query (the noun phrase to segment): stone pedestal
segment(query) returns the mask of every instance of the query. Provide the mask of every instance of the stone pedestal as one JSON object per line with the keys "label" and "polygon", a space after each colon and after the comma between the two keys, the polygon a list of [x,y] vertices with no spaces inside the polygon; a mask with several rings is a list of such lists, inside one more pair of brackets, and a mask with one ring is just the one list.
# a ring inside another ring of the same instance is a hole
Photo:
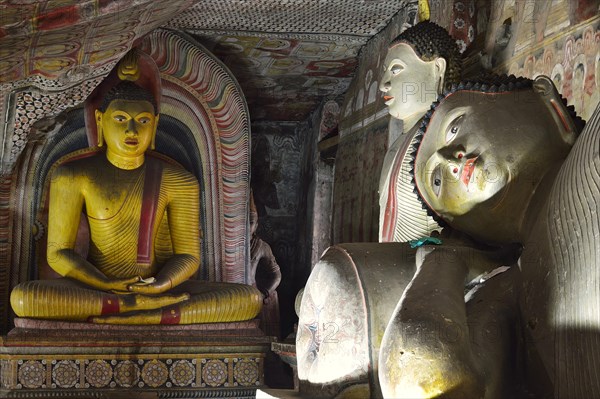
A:
{"label": "stone pedestal", "polygon": [[272,341],[258,329],[258,320],[243,322],[180,326],[105,326],[82,323],[70,323],[17,319],[13,330],[6,337],[0,337],[0,397],[101,397],[112,398],[116,394],[130,393],[129,397],[179,398],[230,397],[241,398],[254,397],[257,388],[264,386],[264,359]]}

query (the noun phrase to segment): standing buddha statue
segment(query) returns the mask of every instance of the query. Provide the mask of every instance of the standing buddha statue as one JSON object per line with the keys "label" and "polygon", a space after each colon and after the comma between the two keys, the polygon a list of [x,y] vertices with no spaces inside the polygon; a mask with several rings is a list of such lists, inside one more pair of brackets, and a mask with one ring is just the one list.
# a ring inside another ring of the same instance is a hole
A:
{"label": "standing buddha statue", "polygon": [[391,118],[402,120],[403,132],[389,147],[383,163],[379,186],[380,200],[380,242],[405,242],[428,234],[440,228],[433,219],[422,209],[410,183],[410,163],[413,155],[406,151],[413,141],[422,119],[433,103],[444,91],[460,81],[461,65],[460,56],[455,41],[444,28],[425,20],[404,31],[390,43],[383,65],[383,73],[379,87]]}

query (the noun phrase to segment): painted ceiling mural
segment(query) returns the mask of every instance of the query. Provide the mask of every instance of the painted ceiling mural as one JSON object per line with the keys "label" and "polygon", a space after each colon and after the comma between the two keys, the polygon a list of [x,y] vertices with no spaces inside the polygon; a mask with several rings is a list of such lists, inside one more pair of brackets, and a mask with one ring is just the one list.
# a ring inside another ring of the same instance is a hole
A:
{"label": "painted ceiling mural", "polygon": [[307,39],[272,38],[244,36],[221,35],[214,37],[198,36],[199,41],[207,45],[211,51],[228,65],[240,82],[246,95],[253,121],[263,120],[298,121],[305,120],[321,101],[324,96],[335,97],[345,93],[353,76],[356,65],[356,55],[364,43],[355,40],[331,42],[315,38]]}
{"label": "painted ceiling mural", "polygon": [[0,0],[0,122],[0,171],[8,172],[29,139],[35,136],[35,122],[54,117],[69,107],[79,106],[126,52],[145,35],[193,4],[194,0],[52,0],[42,1]]}
{"label": "painted ceiling mural", "polygon": [[129,49],[134,41],[165,22],[180,11],[192,4],[193,0],[149,1],[117,1],[97,0],[75,1],[64,0],[36,1],[0,1],[1,24],[0,29],[0,83],[20,80],[35,75],[64,82],[75,74],[89,73],[91,68],[97,68],[116,60]]}
{"label": "painted ceiling mural", "polygon": [[334,98],[345,93],[354,74],[359,51],[370,38],[384,28],[392,17],[406,4],[406,0],[384,1],[365,0],[350,2],[343,0],[316,1],[296,0],[273,0],[254,2],[239,0],[214,2],[202,1],[177,16],[168,23],[169,27],[184,30],[195,35],[204,45],[227,64],[240,82],[248,101],[252,120],[302,121],[306,119],[324,97]]}
{"label": "painted ceiling mural", "polygon": [[33,86],[45,92],[63,92],[63,97],[77,97],[75,101],[55,98],[50,109],[46,106],[43,116],[55,115],[67,107],[81,102],[98,82],[94,81],[80,90],[68,90],[87,80],[104,77],[120,57],[152,29],[163,26],[191,33],[217,55],[233,70],[248,97],[253,119],[284,120],[303,120],[325,96],[335,97],[345,93],[356,65],[356,56],[367,40],[382,29],[393,15],[404,5],[405,0],[384,1],[364,0],[353,2],[342,1],[268,0],[257,1],[231,0],[216,1],[208,0],[65,0],[30,1],[0,0],[0,108],[6,108],[8,92],[24,87]]}

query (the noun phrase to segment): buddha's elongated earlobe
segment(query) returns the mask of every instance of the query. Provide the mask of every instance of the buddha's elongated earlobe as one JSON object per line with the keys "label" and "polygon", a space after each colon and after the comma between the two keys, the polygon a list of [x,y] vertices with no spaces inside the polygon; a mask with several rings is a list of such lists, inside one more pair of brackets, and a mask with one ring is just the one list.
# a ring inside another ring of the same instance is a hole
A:
{"label": "buddha's elongated earlobe", "polygon": [[155,150],[155,142],[157,131],[159,120],[159,116],[161,115],[156,115],[155,122],[154,133],[153,133],[151,142],[150,147],[151,150]]}
{"label": "buddha's elongated earlobe", "polygon": [[533,81],[533,89],[544,98],[556,122],[561,140],[566,144],[570,146],[574,145],[576,139],[578,134],[578,129],[571,115],[562,100],[560,95],[551,79],[545,75],[540,75]]}
{"label": "buddha's elongated earlobe", "polygon": [[102,113],[99,109],[95,111],[95,115],[97,126],[97,143],[98,147],[102,147],[103,145],[103,139],[102,118]]}
{"label": "buddha's elongated earlobe", "polygon": [[439,57],[435,59],[435,62],[436,72],[438,79],[438,84],[436,88],[437,92],[438,95],[443,93],[444,91],[444,80],[447,64],[445,59],[441,57]]}

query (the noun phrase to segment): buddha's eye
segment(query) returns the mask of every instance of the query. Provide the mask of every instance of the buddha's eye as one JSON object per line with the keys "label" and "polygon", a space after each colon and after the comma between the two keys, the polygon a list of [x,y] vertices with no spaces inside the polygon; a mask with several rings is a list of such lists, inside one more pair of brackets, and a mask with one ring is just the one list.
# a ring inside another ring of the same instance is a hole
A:
{"label": "buddha's eye", "polygon": [[464,115],[460,115],[460,116],[453,120],[448,127],[446,133],[445,141],[448,143],[452,141],[456,137],[460,130],[462,123]]}
{"label": "buddha's eye", "polygon": [[114,118],[117,122],[124,122],[128,119],[125,116],[121,115],[115,115]]}
{"label": "buddha's eye", "polygon": [[150,118],[146,117],[143,117],[138,120],[138,122],[141,124],[146,124],[150,122]]}
{"label": "buddha's eye", "polygon": [[404,69],[403,66],[402,66],[398,64],[394,64],[390,69],[392,75],[396,75],[402,71]]}
{"label": "buddha's eye", "polygon": [[442,175],[440,165],[437,165],[434,170],[431,176],[431,186],[435,195],[439,196],[440,191],[442,183]]}

